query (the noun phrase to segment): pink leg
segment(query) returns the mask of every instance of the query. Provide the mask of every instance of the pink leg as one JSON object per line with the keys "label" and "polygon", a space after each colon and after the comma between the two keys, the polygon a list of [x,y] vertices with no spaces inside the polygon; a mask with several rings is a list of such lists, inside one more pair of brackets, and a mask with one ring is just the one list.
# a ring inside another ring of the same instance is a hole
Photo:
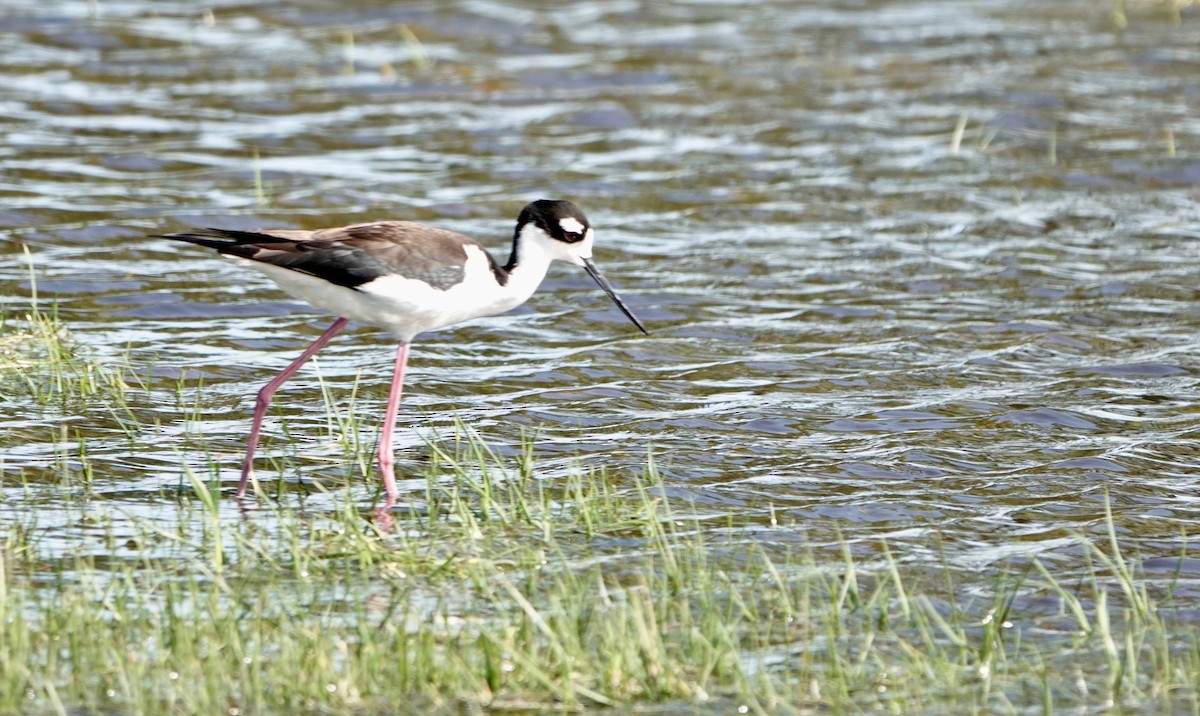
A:
{"label": "pink leg", "polygon": [[295,372],[347,325],[349,319],[339,318],[298,357],[277,376],[265,385],[258,393],[246,455],[243,464],[241,477],[236,495],[239,499],[244,497],[249,479],[253,473],[253,459],[261,431],[262,423],[273,396],[277,389],[295,373]]}
{"label": "pink leg", "polygon": [[409,348],[409,344],[401,343],[398,347],[395,360],[393,377],[389,392],[378,448],[378,460],[385,488],[386,500],[383,510],[389,509],[395,505],[398,495],[393,466],[394,462],[393,436],[397,414],[401,397]]}

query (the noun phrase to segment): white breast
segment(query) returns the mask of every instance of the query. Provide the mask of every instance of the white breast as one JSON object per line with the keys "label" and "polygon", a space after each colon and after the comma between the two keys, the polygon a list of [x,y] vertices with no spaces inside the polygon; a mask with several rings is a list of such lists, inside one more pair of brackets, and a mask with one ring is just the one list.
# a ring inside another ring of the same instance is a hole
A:
{"label": "white breast", "polygon": [[418,280],[392,275],[379,278],[353,289],[332,284],[320,278],[261,262],[237,259],[242,264],[264,273],[289,294],[331,314],[383,328],[407,343],[417,334],[475,318],[505,312],[523,303],[536,289],[545,273],[545,267],[536,279],[527,272],[512,276],[505,286],[500,285],[491,269],[491,262],[483,249],[467,245],[463,280],[443,291]]}

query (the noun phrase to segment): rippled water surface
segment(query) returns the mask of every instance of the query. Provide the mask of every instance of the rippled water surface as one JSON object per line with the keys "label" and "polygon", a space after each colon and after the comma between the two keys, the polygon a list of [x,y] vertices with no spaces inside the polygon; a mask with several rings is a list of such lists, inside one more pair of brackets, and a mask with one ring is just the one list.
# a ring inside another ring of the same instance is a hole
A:
{"label": "rippled water surface", "polygon": [[[1034,554],[1082,571],[1067,545],[1076,532],[1102,534],[1106,493],[1121,537],[1144,557],[1176,555],[1200,518],[1198,239],[1200,235],[1200,43],[1194,11],[1181,19],[1165,6],[1132,3],[1122,18],[1108,2],[649,2],[614,0],[552,8],[537,2],[347,3],[35,2],[7,0],[0,9],[3,85],[0,101],[0,294],[10,321],[29,309],[31,255],[38,291],[91,354],[128,365],[158,400],[135,407],[142,429],[130,437],[102,404],[66,413],[5,392],[0,518],[37,507],[40,523],[79,550],[58,467],[84,446],[94,470],[89,497],[147,517],[183,479],[183,465],[219,458],[232,488],[256,391],[329,323],[260,277],[193,247],[145,237],[191,226],[304,228],[393,217],[461,230],[505,255],[516,213],[528,199],[562,196],[581,204],[598,230],[598,262],[652,332],[642,337],[578,269],[557,267],[528,305],[503,316],[424,336],[415,344],[398,436],[403,490],[419,493],[425,439],[454,434],[456,417],[505,454],[533,434],[540,474],[552,480],[582,461],[625,481],[653,453],[674,496],[721,514],[800,525],[808,541],[873,544],[882,536],[912,555],[927,549],[967,572]],[[394,348],[386,336],[366,328],[344,335],[282,392],[261,455],[286,458],[259,476],[320,508],[345,498],[345,483],[364,506],[376,499],[377,475],[346,462],[322,392],[373,442]],[[304,495],[316,480],[335,492]]]}

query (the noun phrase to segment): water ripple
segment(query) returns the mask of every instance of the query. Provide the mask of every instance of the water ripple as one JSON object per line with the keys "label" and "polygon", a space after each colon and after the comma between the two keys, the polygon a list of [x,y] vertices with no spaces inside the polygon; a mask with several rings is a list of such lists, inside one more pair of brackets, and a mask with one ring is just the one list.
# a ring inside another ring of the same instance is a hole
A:
{"label": "water ripple", "polygon": [[[114,2],[58,5],[17,0],[0,20],[7,56],[0,156],[0,275],[6,320],[26,312],[33,289],[22,246],[33,254],[40,297],[50,297],[84,350],[127,366],[151,398],[138,405],[138,450],[103,406],[42,409],[4,387],[3,470],[49,506],[56,491],[53,465],[85,440],[97,498],[141,505],[183,481],[179,456],[198,465],[210,451],[234,470],[256,388],[318,334],[323,323],[258,277],[205,253],[143,236],[189,225],[309,227],[393,216],[437,223],[480,237],[502,254],[516,209],[535,196],[564,194],[583,203],[598,228],[597,258],[653,332],[641,338],[580,273],[556,269],[530,305],[503,317],[423,337],[415,348],[402,419],[403,468],[417,474],[426,437],[452,436],[458,417],[506,455],[531,434],[546,480],[566,474],[575,458],[609,468],[620,483],[652,453],[670,482],[666,496],[755,521],[774,509],[817,543],[841,534],[859,547],[885,537],[921,551],[934,531],[946,541],[946,560],[965,570],[1033,554],[1063,553],[1072,533],[1098,534],[1107,491],[1123,536],[1165,559],[1200,512],[1194,496],[1200,450],[1195,253],[1200,226],[1194,200],[1196,131],[1185,98],[1196,94],[1194,44],[1184,30],[1137,17],[1122,33],[1074,31],[1095,4],[888,2],[863,5],[603,2],[551,8],[473,1],[433,6],[209,3],[209,15],[186,3]],[[366,485],[357,467],[345,465],[335,417],[353,415],[368,443],[384,396],[392,346],[376,331],[350,331],[282,391],[263,454],[283,457],[282,479]],[[396,37],[401,22],[419,35],[428,64]]]}

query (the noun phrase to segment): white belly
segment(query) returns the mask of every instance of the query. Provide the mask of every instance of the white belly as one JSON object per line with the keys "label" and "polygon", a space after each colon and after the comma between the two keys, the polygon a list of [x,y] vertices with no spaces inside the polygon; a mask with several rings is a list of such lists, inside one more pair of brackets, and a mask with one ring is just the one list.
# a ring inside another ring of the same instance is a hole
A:
{"label": "white belly", "polygon": [[542,276],[534,284],[527,280],[510,281],[502,287],[496,280],[487,257],[482,251],[470,247],[462,281],[445,290],[435,288],[421,281],[392,275],[380,278],[353,289],[330,283],[320,278],[260,262],[238,259],[241,264],[261,271],[291,295],[331,314],[386,329],[405,343],[420,333],[451,325],[474,318],[501,313],[524,303],[540,283]]}

